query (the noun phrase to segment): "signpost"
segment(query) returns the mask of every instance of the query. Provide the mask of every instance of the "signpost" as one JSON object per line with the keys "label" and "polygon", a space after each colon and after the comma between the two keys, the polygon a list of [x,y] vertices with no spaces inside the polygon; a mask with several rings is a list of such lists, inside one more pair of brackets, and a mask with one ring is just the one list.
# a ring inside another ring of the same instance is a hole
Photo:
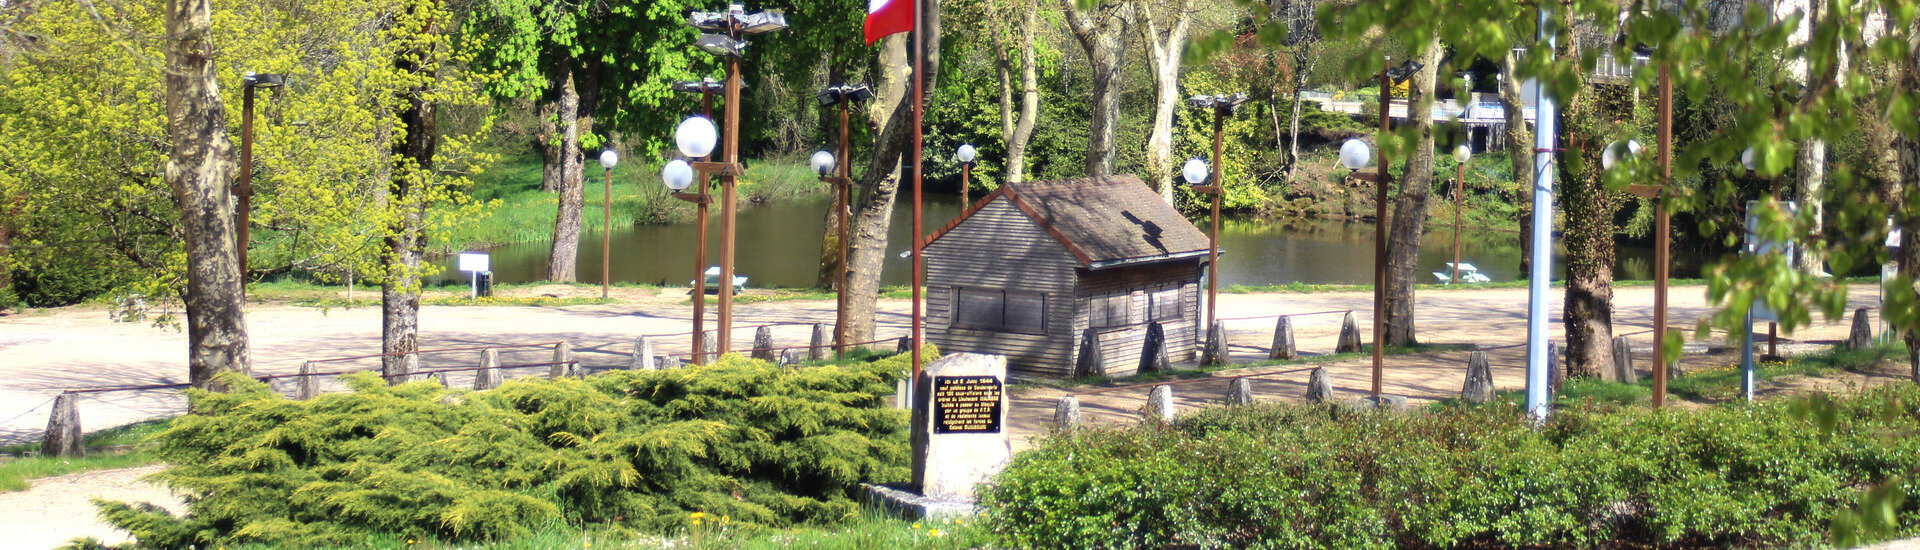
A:
{"label": "signpost", "polygon": [[[1741,358],[1742,387],[1743,395],[1749,403],[1754,397],[1756,372],[1753,354],[1753,324],[1757,319],[1777,323],[1779,316],[1765,302],[1763,297],[1755,297],[1749,308],[1746,322],[1743,328],[1743,345]],[[1759,215],[1760,201],[1748,201],[1746,205],[1746,252],[1755,255],[1777,254],[1791,259],[1796,245],[1791,241],[1761,240],[1759,229]],[[1797,213],[1797,203],[1793,201],[1781,202],[1789,217]],[[1773,347],[1770,343],[1770,352]]]}
{"label": "signpost", "polygon": [[468,272],[470,276],[471,298],[478,299],[478,293],[477,278],[480,273],[490,271],[490,256],[485,253],[460,253],[458,257],[458,271]]}

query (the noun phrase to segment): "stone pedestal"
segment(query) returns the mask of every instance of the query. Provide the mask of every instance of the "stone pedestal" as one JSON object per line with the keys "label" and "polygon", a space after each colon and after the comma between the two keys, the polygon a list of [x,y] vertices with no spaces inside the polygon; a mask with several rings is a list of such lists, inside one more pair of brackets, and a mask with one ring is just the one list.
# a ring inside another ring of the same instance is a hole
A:
{"label": "stone pedestal", "polygon": [[974,514],[974,488],[998,474],[1012,459],[1009,416],[1010,401],[1006,392],[1006,361],[1004,356],[961,353],[943,357],[927,365],[914,385],[911,428],[912,462],[912,483],[892,486],[863,485],[869,505],[910,518],[939,518]]}

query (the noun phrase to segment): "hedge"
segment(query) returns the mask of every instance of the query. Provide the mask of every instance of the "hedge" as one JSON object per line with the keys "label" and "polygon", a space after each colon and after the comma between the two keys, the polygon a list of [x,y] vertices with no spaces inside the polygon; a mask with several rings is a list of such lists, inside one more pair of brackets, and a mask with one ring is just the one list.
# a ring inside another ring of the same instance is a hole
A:
{"label": "hedge", "polygon": [[[1262,548],[1659,547],[1760,547],[1821,545],[1827,540],[1828,526],[1868,488],[1880,484],[1911,494],[1914,469],[1920,466],[1920,424],[1910,403],[1920,403],[1920,390],[1901,384],[1838,400],[1830,432],[1805,418],[1805,403],[1774,402],[1667,411],[1564,409],[1537,428],[1510,403],[1478,407],[1444,407],[1400,414],[1364,413],[1327,405],[1261,405],[1207,410],[1166,423],[1052,434],[1016,460],[982,495],[990,526],[1009,546],[1031,548],[1253,547]],[[1911,503],[1894,503],[1894,534],[1914,534],[1916,508]]]}

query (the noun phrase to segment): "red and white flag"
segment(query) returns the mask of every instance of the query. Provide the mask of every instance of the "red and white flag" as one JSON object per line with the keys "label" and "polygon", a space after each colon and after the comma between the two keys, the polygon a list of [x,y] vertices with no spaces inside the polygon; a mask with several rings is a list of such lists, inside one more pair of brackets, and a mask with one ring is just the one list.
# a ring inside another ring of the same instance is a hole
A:
{"label": "red and white flag", "polygon": [[869,10],[864,25],[864,34],[867,44],[871,45],[880,39],[890,35],[913,30],[916,4],[919,0],[869,0]]}

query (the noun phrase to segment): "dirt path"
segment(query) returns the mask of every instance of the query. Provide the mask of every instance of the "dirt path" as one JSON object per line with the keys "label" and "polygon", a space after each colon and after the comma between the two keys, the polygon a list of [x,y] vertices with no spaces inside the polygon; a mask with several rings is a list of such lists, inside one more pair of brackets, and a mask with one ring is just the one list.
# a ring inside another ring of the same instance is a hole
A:
{"label": "dirt path", "polygon": [[[185,382],[185,334],[144,325],[113,322],[98,309],[69,309],[0,317],[0,444],[28,443],[40,436],[52,397],[66,389]],[[691,323],[684,290],[616,289],[620,304],[559,307],[443,306],[423,308],[421,346],[428,349],[570,341],[585,368],[623,368],[639,335],[685,334]],[[164,489],[137,480],[158,466],[45,478],[27,493],[0,493],[0,548],[49,548],[77,536],[121,537],[96,520],[88,498],[157,502],[178,508],[180,502]],[[380,321],[377,308],[323,309],[278,305],[253,305],[248,317],[256,374],[294,374],[308,360],[378,353]],[[1370,292],[1222,294],[1219,316],[1226,325],[1235,363],[1264,360],[1276,315],[1293,315],[1298,350],[1309,356],[1332,349],[1343,311],[1353,310],[1366,334],[1372,306]],[[1525,343],[1525,289],[1424,291],[1418,296],[1419,336],[1427,343],[1472,343],[1487,348]],[[1385,392],[1408,396],[1415,404],[1456,395],[1463,380],[1467,351],[1446,351],[1388,357]],[[777,346],[806,344],[812,323],[832,321],[832,300],[750,302],[736,306],[735,349],[750,347],[754,325],[784,323],[771,328]],[[174,389],[88,394],[79,404],[84,427],[95,430],[183,412],[185,401]],[[1224,399],[1227,377],[1268,371],[1276,375],[1253,379],[1257,401],[1294,400],[1303,394],[1307,373],[1299,365],[1223,371],[1175,387],[1180,409],[1209,406]],[[1011,420],[1018,447],[1051,427],[1053,406],[1064,390],[1038,387],[1015,392]],[[1110,390],[1080,398],[1086,422],[1136,422],[1148,390],[1110,385],[1073,391]],[[1616,331],[1624,335],[1651,327],[1651,288],[1616,289]],[[1337,398],[1362,396],[1372,376],[1369,357],[1322,362],[1332,375]],[[1688,327],[1708,312],[1701,287],[1680,287],[1671,292],[1671,326]],[[1520,347],[1490,351],[1497,387],[1523,387],[1524,358]],[[896,337],[906,333],[908,301],[880,301],[881,337]],[[1848,323],[1839,321],[1801,329],[1788,343],[1839,341],[1847,335]],[[470,367],[478,358],[477,350],[422,355],[422,368]],[[549,362],[550,349],[529,347],[504,350],[503,365]],[[597,295],[597,289],[555,286],[522,291],[555,296]],[[689,345],[684,335],[658,339],[656,354],[686,353]],[[1849,308],[1878,306],[1873,287],[1855,286]],[[1728,357],[1690,355],[1681,361],[1686,369],[1716,366]],[[376,360],[323,363],[322,370],[377,369]],[[1638,366],[1647,371],[1649,336],[1632,336]],[[1553,293],[1554,340],[1559,341],[1560,292]],[[545,366],[519,370],[515,375],[544,374]],[[470,377],[455,375],[452,384],[470,384]]]}
{"label": "dirt path", "polygon": [[128,535],[99,520],[91,498],[134,503],[147,502],[159,505],[177,514],[185,512],[185,503],[169,490],[139,479],[162,469],[161,464],[139,467],[78,473],[35,480],[27,491],[0,493],[0,533],[4,534],[0,549],[51,549],[79,537],[95,537],[108,545],[128,541]]}

